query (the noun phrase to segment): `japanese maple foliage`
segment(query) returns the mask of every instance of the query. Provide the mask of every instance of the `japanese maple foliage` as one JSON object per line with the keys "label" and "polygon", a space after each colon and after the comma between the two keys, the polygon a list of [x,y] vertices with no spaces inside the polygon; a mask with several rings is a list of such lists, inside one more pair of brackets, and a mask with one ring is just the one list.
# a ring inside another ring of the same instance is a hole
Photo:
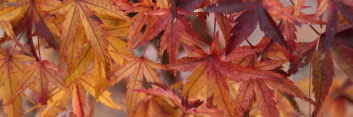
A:
{"label": "japanese maple foliage", "polygon": [[[331,103],[335,106],[351,104],[353,100],[348,97],[353,78],[353,2],[349,0],[316,0],[318,6],[312,6],[304,0],[160,0],[1,0],[0,5],[0,26],[4,33],[0,39],[0,91],[1,109],[0,116],[18,117],[25,116],[69,116],[88,117],[96,115],[100,103],[120,113],[112,116],[148,117],[157,116],[229,116],[236,117],[261,115],[267,117],[295,115],[325,116],[325,112],[338,112],[342,116],[348,116],[346,111],[348,106],[341,106],[340,109],[329,108]],[[302,72],[304,67],[310,69],[309,90],[303,89],[299,82],[291,77]],[[315,34],[316,38],[302,39],[300,28],[309,27]],[[341,86],[336,85],[335,68],[339,69],[347,76]],[[302,11],[311,7],[317,8],[311,14]],[[254,37],[256,31],[264,34],[262,38]]]}

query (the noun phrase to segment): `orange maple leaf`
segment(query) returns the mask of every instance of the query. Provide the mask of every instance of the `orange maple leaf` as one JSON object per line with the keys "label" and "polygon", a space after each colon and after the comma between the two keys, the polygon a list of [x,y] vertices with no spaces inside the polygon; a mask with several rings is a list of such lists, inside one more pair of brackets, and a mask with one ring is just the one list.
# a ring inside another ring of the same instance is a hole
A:
{"label": "orange maple leaf", "polygon": [[[270,86],[280,92],[288,94],[292,96],[298,97],[309,102],[312,104],[315,102],[309,98],[290,80],[286,78],[280,77],[276,80],[270,79],[263,79],[263,78],[248,80],[243,81],[239,88],[237,96],[235,102],[235,116],[243,116],[244,112],[249,108],[251,102],[254,98],[253,99],[254,92],[256,97],[256,101],[260,110],[264,116],[270,117],[275,116],[279,116],[278,110],[276,106],[276,102],[273,98],[274,96],[269,86]],[[272,70],[279,67],[284,63],[288,61],[284,59],[280,60],[272,60],[256,61],[257,59],[256,55],[252,55],[245,58],[238,63],[239,65],[251,67],[261,70]]]}
{"label": "orange maple leaf", "polygon": [[[142,84],[143,85],[141,81],[143,81],[144,77],[148,82],[155,82],[159,83],[161,82],[158,77],[156,72],[152,68],[159,69],[166,69],[165,67],[148,59],[144,57],[133,57],[129,55],[121,53],[122,57],[124,57],[128,62],[123,65],[118,67],[113,77],[110,78],[110,85],[113,85],[125,78],[129,78],[127,86],[128,90],[127,95],[127,102],[126,104],[128,108],[128,112],[129,116],[133,116],[133,111],[137,103],[140,99],[139,94],[138,92],[134,92],[131,90],[136,89],[141,89],[143,88]],[[132,78],[137,78],[135,79]]]}
{"label": "orange maple leaf", "polygon": [[194,70],[193,74],[189,77],[187,82],[184,86],[182,92],[184,96],[193,97],[197,95],[203,88],[207,88],[208,92],[207,98],[213,96],[214,102],[220,110],[226,109],[229,115],[233,115],[233,110],[232,101],[229,94],[229,89],[227,84],[226,79],[227,78],[239,81],[243,80],[247,80],[257,78],[274,78],[281,77],[281,75],[273,74],[266,74],[270,72],[241,67],[232,65],[225,60],[238,57],[243,57],[248,55],[253,54],[262,50],[261,48],[255,48],[255,49],[243,47],[244,48],[238,48],[228,55],[228,58],[224,59],[225,49],[218,50],[218,37],[213,42],[210,49],[210,53],[208,54],[202,51],[195,50],[197,57],[185,57],[174,63],[168,65],[170,69],[181,71],[185,71]]}
{"label": "orange maple leaf", "polygon": [[[25,64],[21,63],[24,62],[34,60],[33,58],[23,55],[10,55],[5,52],[2,49],[0,52],[0,83],[2,84],[0,87],[0,98],[3,102],[4,111],[8,116],[13,117],[20,117],[21,115],[21,106],[22,104],[20,96],[15,96],[12,99],[11,96],[13,96],[17,91],[16,86],[20,84],[17,82],[25,79],[21,78],[25,75],[22,71],[20,71],[24,66],[25,68]],[[15,75],[14,72],[18,72]]]}
{"label": "orange maple leaf", "polygon": [[[199,100],[198,101],[194,101],[194,105],[193,102],[189,102],[186,100],[181,99],[176,93],[169,89],[162,88],[158,87],[159,88],[140,89],[136,89],[133,91],[141,92],[156,96],[163,97],[169,105],[174,106],[172,107],[177,107],[182,110],[182,115],[190,115],[188,114],[195,115],[203,116],[210,115],[216,115],[220,116],[222,115],[219,110],[215,109],[211,109],[206,107],[199,107],[203,102]],[[139,114],[141,114],[140,112]]]}
{"label": "orange maple leaf", "polygon": [[15,35],[18,36],[22,33],[27,32],[28,43],[33,45],[32,38],[32,27],[35,26],[39,36],[43,37],[46,41],[54,50],[59,51],[59,46],[57,43],[59,36],[59,32],[52,21],[54,19],[53,18],[47,15],[44,11],[56,8],[56,4],[57,5],[61,3],[60,1],[50,0],[50,4],[45,4],[49,2],[43,2],[43,0],[26,0],[18,2],[18,5],[6,8],[12,11],[8,11],[3,14],[2,15],[6,17],[8,15],[12,16],[6,20],[11,21],[11,22],[13,29]]}
{"label": "orange maple leaf", "polygon": [[48,97],[50,85],[48,84],[50,83],[65,91],[67,93],[71,92],[70,91],[67,87],[67,86],[64,82],[63,77],[65,74],[58,71],[57,66],[52,63],[48,61],[44,60],[45,61],[40,61],[32,62],[32,63],[21,70],[25,75],[24,74],[24,79],[19,82],[15,92],[12,96],[13,98],[24,91],[24,90],[32,84],[36,84],[31,88],[35,93],[37,98],[38,97],[39,99],[39,103],[42,104],[47,104]]}

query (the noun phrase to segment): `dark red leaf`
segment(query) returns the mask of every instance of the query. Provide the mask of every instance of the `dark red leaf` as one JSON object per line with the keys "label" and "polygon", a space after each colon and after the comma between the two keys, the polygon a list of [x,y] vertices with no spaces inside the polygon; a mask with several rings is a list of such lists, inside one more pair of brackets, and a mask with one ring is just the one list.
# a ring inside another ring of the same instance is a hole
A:
{"label": "dark red leaf", "polygon": [[181,4],[178,5],[178,7],[186,10],[190,12],[194,11],[193,10],[204,2],[204,0],[183,0]]}
{"label": "dark red leaf", "polygon": [[234,26],[231,30],[232,35],[230,38],[228,43],[227,44],[227,52],[225,53],[229,54],[232,51],[238,46],[247,38],[249,37],[256,27],[257,25],[257,21],[258,17],[256,14],[255,8],[251,9],[249,9],[247,10],[238,17],[235,21],[236,24]]}

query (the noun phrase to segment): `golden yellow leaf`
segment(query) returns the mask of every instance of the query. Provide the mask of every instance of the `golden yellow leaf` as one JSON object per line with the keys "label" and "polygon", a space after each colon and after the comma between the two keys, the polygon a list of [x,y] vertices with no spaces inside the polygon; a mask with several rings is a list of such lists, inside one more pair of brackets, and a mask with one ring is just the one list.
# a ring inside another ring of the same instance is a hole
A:
{"label": "golden yellow leaf", "polygon": [[[5,113],[10,117],[20,117],[21,115],[21,109],[22,105],[20,96],[19,95],[14,97],[12,97],[17,91],[16,87],[19,85],[18,81],[23,80],[24,72],[20,71],[24,66],[25,68],[25,64],[21,63],[24,62],[34,60],[33,58],[23,55],[9,55],[1,49],[0,60],[0,100],[4,100],[2,102],[4,110]],[[16,72],[16,74],[13,73]]]}

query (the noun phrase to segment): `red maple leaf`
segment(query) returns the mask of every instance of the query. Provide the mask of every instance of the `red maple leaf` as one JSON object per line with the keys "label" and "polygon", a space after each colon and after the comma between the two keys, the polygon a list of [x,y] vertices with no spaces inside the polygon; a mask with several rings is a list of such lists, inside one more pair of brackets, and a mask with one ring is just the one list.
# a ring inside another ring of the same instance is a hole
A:
{"label": "red maple leaf", "polygon": [[183,9],[175,8],[175,3],[173,6],[173,3],[171,8],[161,8],[157,10],[144,14],[146,15],[150,15],[152,16],[154,21],[149,23],[146,30],[144,34],[141,38],[139,42],[135,45],[135,48],[140,46],[145,43],[148,42],[158,35],[161,31],[165,30],[161,38],[159,53],[161,56],[166,50],[169,55],[169,62],[173,62],[177,60],[180,45],[184,46],[195,46],[195,45],[201,48],[203,48],[199,41],[203,41],[203,40],[191,27],[189,23],[183,16],[184,15],[193,15]]}
{"label": "red maple leaf", "polygon": [[201,51],[195,51],[198,49],[194,49],[197,56],[195,57],[185,57],[174,63],[168,65],[170,69],[181,71],[185,71],[194,70],[193,74],[190,75],[187,82],[184,86],[182,92],[184,96],[193,97],[197,95],[204,88],[208,89],[207,97],[213,96],[213,100],[214,102],[220,110],[226,109],[229,114],[233,116],[233,106],[230,105],[234,103],[230,98],[229,92],[229,88],[226,81],[227,78],[237,81],[248,81],[254,79],[267,79],[271,81],[287,82],[283,80],[283,76],[274,72],[266,70],[256,69],[241,66],[227,62],[236,58],[240,58],[244,57],[248,55],[254,54],[263,50],[263,48],[259,48],[243,47],[237,48],[233,51],[224,59],[225,49],[219,49],[218,42],[218,38],[216,38],[211,45],[210,52],[208,53]]}

